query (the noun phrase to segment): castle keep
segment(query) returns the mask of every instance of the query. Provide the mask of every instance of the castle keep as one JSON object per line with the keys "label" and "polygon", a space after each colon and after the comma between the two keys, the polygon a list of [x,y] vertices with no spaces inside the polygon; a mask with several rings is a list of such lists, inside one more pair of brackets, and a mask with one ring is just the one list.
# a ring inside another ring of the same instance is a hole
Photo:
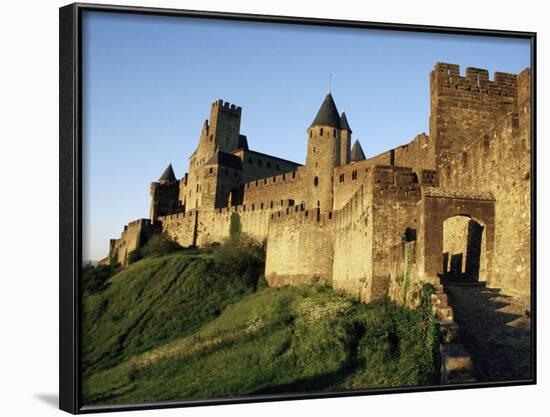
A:
{"label": "castle keep", "polygon": [[526,69],[517,75],[496,72],[492,81],[486,70],[468,67],[462,76],[457,65],[437,63],[430,75],[430,103],[429,135],[421,133],[408,143],[371,158],[366,158],[360,143],[353,139],[352,125],[344,113],[339,112],[331,94],[327,95],[306,133],[307,153],[304,165],[252,150],[245,135],[240,132],[241,108],[220,100],[212,104],[209,119],[204,122],[197,148],[190,157],[188,173],[178,179],[170,165],[157,181],[150,185],[151,205],[149,218],[133,221],[126,226],[120,238],[110,241],[110,258],[125,265],[129,253],[143,244],[152,234],[162,232],[184,246],[201,246],[220,241],[229,235],[230,218],[234,212],[239,215],[243,232],[267,243],[265,276],[270,286],[304,283],[326,282],[367,302],[381,297],[389,284],[390,292],[404,283],[414,289],[424,282],[438,283],[440,278],[450,275],[458,279],[483,281],[508,293],[525,295],[530,292],[531,92],[530,70]]}

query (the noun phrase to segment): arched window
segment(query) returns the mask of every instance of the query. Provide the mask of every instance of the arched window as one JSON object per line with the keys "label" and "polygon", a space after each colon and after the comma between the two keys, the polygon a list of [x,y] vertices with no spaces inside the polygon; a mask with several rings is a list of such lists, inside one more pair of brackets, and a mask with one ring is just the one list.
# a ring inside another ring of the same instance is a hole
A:
{"label": "arched window", "polygon": [[320,131],[320,136],[323,136],[323,128],[321,128]]}
{"label": "arched window", "polygon": [[319,182],[319,180],[317,176],[314,178],[314,186],[317,187]]}
{"label": "arched window", "polygon": [[333,129],[333,137],[336,138],[336,129]]}

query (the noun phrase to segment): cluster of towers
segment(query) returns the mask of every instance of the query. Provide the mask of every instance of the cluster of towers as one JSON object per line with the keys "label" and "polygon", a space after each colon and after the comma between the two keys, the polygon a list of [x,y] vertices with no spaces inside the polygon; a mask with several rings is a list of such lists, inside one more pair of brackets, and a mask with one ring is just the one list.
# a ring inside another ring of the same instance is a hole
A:
{"label": "cluster of towers", "polygon": [[335,168],[366,159],[358,140],[351,147],[352,133],[345,113],[339,113],[333,98],[330,92],[325,98],[316,116],[307,130],[308,146],[305,166],[291,161],[251,150],[246,136],[240,133],[241,108],[218,99],[212,104],[209,119],[204,122],[197,148],[190,157],[188,173],[178,180],[175,175],[172,166],[168,166],[158,181],[151,184],[151,208],[150,217],[153,222],[163,216],[197,209],[210,210],[242,204],[252,197],[247,194],[247,184],[254,183],[280,175],[291,174],[293,179],[297,179],[292,187],[283,187],[277,190],[281,195],[272,196],[277,198],[289,199],[308,208],[317,208],[322,212],[334,210]]}
{"label": "cluster of towers", "polygon": [[279,283],[307,282],[322,277],[369,300],[403,262],[402,244],[416,245],[418,251],[413,260],[419,280],[435,280],[443,272],[444,250],[452,257],[454,248],[462,247],[464,242],[447,245],[466,233],[455,233],[444,226],[449,219],[459,216],[475,219],[484,228],[480,258],[487,281],[507,291],[525,294],[529,292],[531,141],[531,81],[529,68],[518,74],[496,73],[491,81],[486,70],[468,67],[462,77],[456,64],[436,63],[430,74],[430,134],[421,133],[409,142],[367,159],[358,141],[352,145],[352,130],[345,114],[339,112],[331,93],[327,94],[307,131],[307,152],[304,165],[250,149],[247,137],[240,132],[242,109],[219,99],[212,104],[209,119],[204,121],[197,147],[189,158],[188,172],[178,179],[170,165],[150,188],[151,202],[150,218],[128,223],[119,239],[111,240],[108,258],[125,265],[129,253],[142,245],[151,234],[161,232],[184,246],[199,246],[223,240],[229,233],[230,218],[236,213],[240,216],[243,231],[260,240],[267,239],[266,271]]}

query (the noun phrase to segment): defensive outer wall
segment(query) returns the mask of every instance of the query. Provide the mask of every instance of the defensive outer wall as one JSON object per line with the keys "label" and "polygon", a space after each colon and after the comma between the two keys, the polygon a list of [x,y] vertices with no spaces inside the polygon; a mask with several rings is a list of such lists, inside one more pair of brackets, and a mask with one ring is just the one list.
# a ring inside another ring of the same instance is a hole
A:
{"label": "defensive outer wall", "polygon": [[[190,171],[179,180],[170,172],[151,185],[152,203],[151,218],[130,222],[119,239],[110,240],[110,259],[125,264],[129,253],[144,243],[150,235],[161,231],[184,246],[201,246],[221,241],[229,235],[231,217],[238,214],[244,232],[267,243],[265,276],[270,286],[304,283],[325,282],[366,302],[379,298],[387,291],[393,299],[414,304],[423,282],[439,287],[441,278],[452,271],[486,282],[488,286],[501,288],[505,293],[525,295],[530,291],[531,112],[530,71],[526,69],[517,75],[496,72],[492,81],[485,70],[468,67],[463,77],[457,65],[437,63],[430,75],[430,134],[421,133],[404,145],[367,159],[358,143],[351,149],[351,129],[344,114],[337,114],[331,97],[327,96],[314,122],[308,130],[308,153],[305,166],[250,150],[246,137],[239,132],[241,108],[218,101],[212,107],[210,119],[205,122],[197,150],[190,158]],[[480,238],[476,240],[471,236],[474,225]]]}

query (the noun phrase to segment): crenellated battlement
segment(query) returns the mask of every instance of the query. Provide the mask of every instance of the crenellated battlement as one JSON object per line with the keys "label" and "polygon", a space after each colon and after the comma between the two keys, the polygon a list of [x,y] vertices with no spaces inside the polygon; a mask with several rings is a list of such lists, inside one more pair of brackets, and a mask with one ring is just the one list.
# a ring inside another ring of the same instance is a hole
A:
{"label": "crenellated battlement", "polygon": [[292,199],[279,199],[277,200],[273,200],[273,205],[269,204],[265,204],[262,206],[255,203],[249,203],[231,206],[224,207],[215,209],[215,213],[220,214],[230,214],[234,212],[241,214],[245,213],[256,212],[263,212],[270,213],[276,210],[280,210],[284,208],[292,207],[295,205],[295,201]]}
{"label": "crenellated battlement", "polygon": [[152,224],[153,223],[150,219],[142,218],[129,222],[127,226],[127,227],[144,226],[148,226]]}
{"label": "crenellated battlement", "polygon": [[279,186],[285,183],[290,183],[299,180],[301,176],[298,174],[298,170],[286,173],[268,177],[248,182],[244,184],[245,192],[249,190],[251,191],[255,189],[262,189],[274,187]]}
{"label": "crenellated battlement", "polygon": [[119,239],[110,240],[110,258],[125,263],[129,253],[144,244],[151,234],[162,232],[182,246],[204,246],[225,241],[237,219],[243,233],[267,243],[265,278],[273,286],[323,282],[368,302],[383,296],[393,259],[392,248],[402,248],[407,230],[413,230],[425,266],[435,276],[435,265],[440,266],[440,254],[431,254],[421,239],[435,239],[443,221],[425,221],[427,215],[439,215],[439,208],[427,208],[426,204],[455,205],[459,213],[470,214],[462,208],[493,201],[498,212],[495,227],[495,265],[499,271],[513,271],[502,282],[509,288],[528,288],[528,265],[529,241],[518,232],[529,228],[530,136],[531,75],[528,68],[518,75],[496,72],[491,80],[486,69],[467,67],[462,75],[457,64],[437,63],[430,75],[430,105],[429,134],[422,132],[408,142],[367,159],[357,153],[353,159],[341,157],[342,150],[349,152],[349,142],[342,145],[339,129],[343,119],[334,110],[330,129],[320,123],[317,134],[308,135],[308,151],[305,166],[249,149],[248,140],[240,130],[242,107],[220,99],[212,103],[210,117],[203,124],[198,148],[190,158],[188,172],[178,180],[170,167],[157,182],[151,183],[151,219],[137,219],[127,224]]}
{"label": "crenellated battlement", "polygon": [[407,167],[389,166],[379,166],[374,166],[373,179],[373,187],[374,191],[380,194],[391,195],[398,197],[407,197],[412,196],[417,197],[420,195],[419,180],[417,174],[412,171],[412,168]]}
{"label": "crenellated battlement", "polygon": [[194,209],[186,212],[182,212],[161,216],[158,217],[157,220],[163,222],[172,222],[179,221],[186,218],[198,216],[198,210]]}
{"label": "crenellated battlement", "polygon": [[302,223],[316,223],[321,226],[325,226],[333,223],[334,217],[332,212],[321,213],[319,208],[307,209],[302,205],[297,205],[295,206],[287,207],[286,209],[277,211],[270,214],[270,223],[277,224],[285,223],[291,220],[296,220]]}
{"label": "crenellated battlement", "polygon": [[207,120],[206,118],[203,124],[202,130],[202,134],[203,136],[207,136],[209,132],[210,127],[208,118]]}
{"label": "crenellated battlement", "polygon": [[218,99],[212,104],[212,108],[217,110],[218,109],[226,113],[232,114],[236,115],[240,117],[241,115],[242,109],[241,107],[226,101],[225,102],[221,99]]}
{"label": "crenellated battlement", "polygon": [[179,184],[181,180],[177,179],[177,180],[169,182],[162,182],[154,181],[156,182],[151,182],[151,188],[156,188],[160,190],[167,189],[177,186],[179,186]]}
{"label": "crenellated battlement", "polygon": [[436,83],[437,87],[440,91],[443,89],[465,93],[494,96],[515,97],[517,92],[517,84],[516,80],[517,76],[514,74],[499,72],[494,72],[494,80],[490,80],[488,71],[484,69],[470,67],[466,68],[465,76],[461,76],[459,66],[455,64],[441,63],[437,63],[434,68],[431,74],[431,81]]}

